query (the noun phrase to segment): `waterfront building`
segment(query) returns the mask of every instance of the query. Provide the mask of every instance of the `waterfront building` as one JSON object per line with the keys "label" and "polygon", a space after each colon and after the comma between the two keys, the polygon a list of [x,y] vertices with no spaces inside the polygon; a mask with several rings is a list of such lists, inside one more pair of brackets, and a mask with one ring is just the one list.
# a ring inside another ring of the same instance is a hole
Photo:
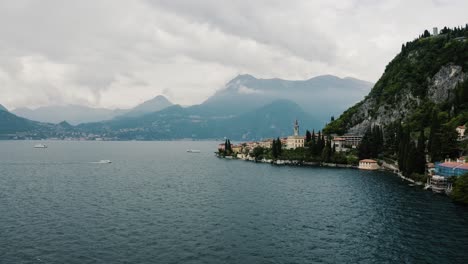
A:
{"label": "waterfront building", "polygon": [[246,145],[246,146],[249,150],[253,150],[254,148],[259,146],[259,143],[257,142],[248,142],[244,144]]}
{"label": "waterfront building", "polygon": [[225,143],[220,143],[222,144],[218,144],[218,150],[220,150],[224,151],[225,149]]}
{"label": "waterfront building", "polygon": [[336,137],[331,140],[331,146],[335,148],[336,152],[343,152],[348,151],[348,148],[346,146],[346,140],[344,138],[338,137]]}
{"label": "waterfront building", "polygon": [[239,153],[241,152],[243,147],[241,146],[243,145],[233,145],[232,147],[231,145],[232,152],[235,153]]}
{"label": "waterfront building", "polygon": [[359,161],[359,167],[357,168],[364,170],[378,170],[380,168],[377,162],[377,161],[370,159],[364,159]]}
{"label": "waterfront building", "polygon": [[286,138],[282,138],[280,139],[282,146],[282,148],[285,148],[287,145],[287,136]]}
{"label": "waterfront building", "polygon": [[351,149],[355,149],[358,147],[362,140],[362,136],[358,135],[350,134],[345,134],[347,135],[339,136],[334,135],[332,141],[331,139],[332,146],[336,146],[335,147],[338,152],[342,152],[347,151]]}
{"label": "waterfront building", "polygon": [[273,144],[273,139],[267,139],[265,140],[264,140],[260,142],[259,143],[260,147],[264,148],[271,149]]}
{"label": "waterfront building", "polygon": [[299,135],[299,125],[297,120],[296,119],[294,126],[294,133],[293,135],[288,137],[287,140],[287,144],[286,142],[287,149],[295,149],[300,147],[304,147],[304,141],[305,141],[304,137]]}
{"label": "waterfront building", "polygon": [[445,177],[460,176],[464,174],[468,173],[468,163],[462,158],[461,158],[456,161],[446,160],[445,162],[441,163],[436,163],[435,166],[435,174],[439,176]]}
{"label": "waterfront building", "polygon": [[433,192],[438,193],[445,193],[447,190],[449,186],[448,182],[446,177],[434,175],[430,177],[430,186]]}

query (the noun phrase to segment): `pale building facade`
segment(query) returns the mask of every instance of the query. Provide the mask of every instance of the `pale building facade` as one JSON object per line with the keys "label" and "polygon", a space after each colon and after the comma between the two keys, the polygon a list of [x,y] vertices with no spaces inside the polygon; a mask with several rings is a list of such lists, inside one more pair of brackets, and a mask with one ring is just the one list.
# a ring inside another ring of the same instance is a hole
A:
{"label": "pale building facade", "polygon": [[357,168],[364,170],[377,170],[379,169],[379,165],[378,165],[377,161],[370,159],[359,160],[359,167]]}
{"label": "pale building facade", "polygon": [[297,119],[295,122],[294,129],[294,133],[293,135],[288,137],[287,140],[286,148],[289,149],[294,149],[302,147],[304,147],[304,141],[305,141],[304,137],[299,135],[299,125]]}
{"label": "pale building facade", "polygon": [[344,152],[348,150],[348,148],[346,146],[346,140],[344,138],[338,137],[336,137],[332,139],[331,142],[332,147],[334,147],[337,152]]}
{"label": "pale building facade", "polygon": [[273,144],[273,139],[266,139],[268,140],[264,140],[260,142],[259,143],[260,147],[271,149]]}

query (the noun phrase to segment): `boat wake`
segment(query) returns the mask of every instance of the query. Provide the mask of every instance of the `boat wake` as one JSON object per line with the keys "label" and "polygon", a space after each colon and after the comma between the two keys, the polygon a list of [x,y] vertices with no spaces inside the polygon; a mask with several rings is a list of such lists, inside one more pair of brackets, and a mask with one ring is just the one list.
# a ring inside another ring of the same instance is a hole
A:
{"label": "boat wake", "polygon": [[92,162],[89,163],[93,164],[109,164],[113,162],[109,160],[101,160],[100,161]]}

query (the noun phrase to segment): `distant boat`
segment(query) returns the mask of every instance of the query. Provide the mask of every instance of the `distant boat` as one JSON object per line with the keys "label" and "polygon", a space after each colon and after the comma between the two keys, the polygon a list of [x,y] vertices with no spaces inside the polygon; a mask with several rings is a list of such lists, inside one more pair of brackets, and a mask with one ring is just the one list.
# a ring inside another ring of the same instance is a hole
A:
{"label": "distant boat", "polygon": [[43,144],[38,144],[34,145],[34,148],[47,148],[47,145]]}
{"label": "distant boat", "polygon": [[190,153],[200,153],[201,151],[200,150],[192,149],[188,149],[187,152]]}
{"label": "distant boat", "polygon": [[100,164],[109,164],[113,162],[110,160],[101,160],[95,163]]}

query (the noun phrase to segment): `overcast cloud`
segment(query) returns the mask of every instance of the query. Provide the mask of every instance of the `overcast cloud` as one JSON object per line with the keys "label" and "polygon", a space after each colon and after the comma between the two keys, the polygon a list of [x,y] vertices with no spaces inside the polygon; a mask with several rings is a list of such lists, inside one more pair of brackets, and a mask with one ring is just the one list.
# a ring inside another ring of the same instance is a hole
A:
{"label": "overcast cloud", "polygon": [[402,43],[412,39],[428,28],[463,25],[467,22],[468,1],[458,0],[418,1],[356,0],[324,1],[300,0],[236,0],[230,1],[208,0],[136,0],[132,1],[96,0],[65,1],[61,0],[12,0],[0,2],[0,103],[10,109],[23,106],[32,107],[59,104],[78,104],[96,107],[127,108],[160,94],[179,104],[187,105],[201,102],[238,74],[247,73],[263,78],[304,79],[323,74],[332,74],[342,77],[349,76],[375,82],[379,78],[388,62],[398,53]]}

